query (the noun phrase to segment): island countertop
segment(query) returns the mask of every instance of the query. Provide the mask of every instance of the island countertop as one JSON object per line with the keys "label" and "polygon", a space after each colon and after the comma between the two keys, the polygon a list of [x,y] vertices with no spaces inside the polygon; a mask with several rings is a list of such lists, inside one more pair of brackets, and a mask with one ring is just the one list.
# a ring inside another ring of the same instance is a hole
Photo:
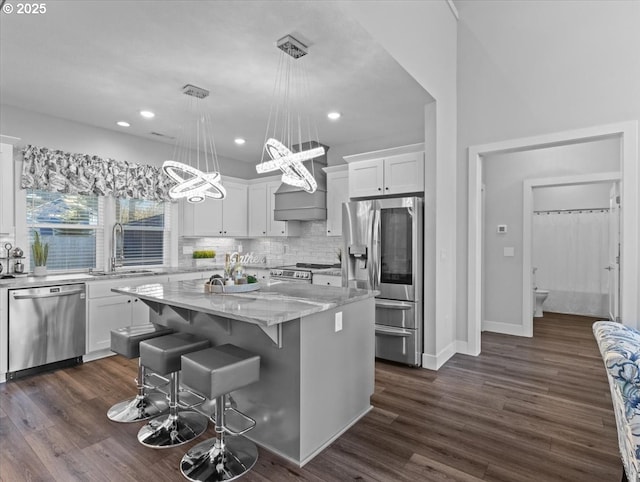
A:
{"label": "island countertop", "polygon": [[169,282],[167,283],[154,283],[132,287],[112,288],[114,292],[136,297],[144,301],[195,311],[256,324],[268,327],[303,317],[308,315],[325,311],[347,304],[375,296],[379,292],[372,290],[365,290],[287,282],[262,283],[259,290],[243,293],[225,294],[204,292],[204,280]]}

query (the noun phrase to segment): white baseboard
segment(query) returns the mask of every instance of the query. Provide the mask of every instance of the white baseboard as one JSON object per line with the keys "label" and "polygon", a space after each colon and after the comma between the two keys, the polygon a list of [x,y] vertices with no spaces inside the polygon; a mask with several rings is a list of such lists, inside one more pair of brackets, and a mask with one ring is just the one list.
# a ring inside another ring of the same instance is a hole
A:
{"label": "white baseboard", "polygon": [[83,357],[83,362],[87,362],[96,360],[110,356],[114,356],[116,354],[109,349],[104,349],[85,354]]}
{"label": "white baseboard", "polygon": [[456,353],[467,355],[477,356],[480,353],[470,353],[468,345],[468,341],[455,340]]}
{"label": "white baseboard", "polygon": [[527,335],[523,326],[509,323],[492,321],[484,320],[482,323],[482,331],[486,331],[503,334],[526,337]]}
{"label": "white baseboard", "polygon": [[449,360],[456,352],[456,342],[452,342],[443,349],[436,355],[430,355],[423,352],[422,359],[422,367],[428,369],[433,370],[437,370]]}

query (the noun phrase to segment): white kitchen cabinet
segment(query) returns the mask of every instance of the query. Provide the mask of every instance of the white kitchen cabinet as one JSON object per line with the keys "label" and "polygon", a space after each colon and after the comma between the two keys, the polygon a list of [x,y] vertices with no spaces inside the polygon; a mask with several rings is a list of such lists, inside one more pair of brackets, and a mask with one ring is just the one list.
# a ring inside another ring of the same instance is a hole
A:
{"label": "white kitchen cabinet", "polygon": [[274,217],[275,193],[281,185],[281,181],[266,181],[250,185],[248,190],[249,220],[248,235],[253,237],[266,236],[279,237],[292,236],[299,236],[301,230],[300,221],[276,221]]}
{"label": "white kitchen cabinet", "polygon": [[0,234],[13,234],[15,225],[14,218],[14,173],[13,146],[10,144],[0,143]]}
{"label": "white kitchen cabinet", "polygon": [[349,184],[348,186],[349,173],[347,164],[346,165],[323,168],[327,174],[327,217],[326,230],[327,236],[342,236],[342,204],[349,201]]}
{"label": "white kitchen cabinet", "polygon": [[149,307],[137,298],[112,292],[112,288],[127,286],[133,286],[151,283],[164,282],[169,278],[165,275],[134,278],[121,278],[87,283],[88,312],[87,323],[87,353],[93,352],[110,348],[110,334],[111,330],[134,325],[149,323]]}
{"label": "white kitchen cabinet", "polygon": [[0,287],[0,382],[5,381],[8,368],[8,290]]}
{"label": "white kitchen cabinet", "polygon": [[350,198],[357,198],[424,192],[424,150],[416,150],[416,147],[424,148],[421,144],[344,157],[349,165],[349,172],[348,181]]}
{"label": "white kitchen cabinet", "polygon": [[266,200],[267,200],[267,182],[260,182],[249,186],[248,191],[248,235],[252,237],[267,236],[267,221],[268,217]]}
{"label": "white kitchen cabinet", "polygon": [[[125,295],[118,295],[102,298],[98,298],[89,300],[89,312],[87,336],[87,353],[110,348],[110,334],[111,330],[130,326],[133,324],[141,324],[136,319],[136,323],[132,323],[133,314],[134,310],[133,305],[141,305],[146,308],[144,304],[136,299]],[[136,314],[140,317],[140,310],[136,309]],[[147,312],[146,320],[148,323],[148,307]]]}
{"label": "white kitchen cabinet", "polygon": [[225,200],[218,200],[208,199],[201,203],[194,203],[183,202],[183,236],[220,237],[224,236],[233,237],[242,237],[247,235],[247,184],[228,181],[222,181],[227,193]]}
{"label": "white kitchen cabinet", "polygon": [[319,285],[341,287],[342,285],[342,277],[333,275],[319,274],[314,273],[312,279],[312,285]]}

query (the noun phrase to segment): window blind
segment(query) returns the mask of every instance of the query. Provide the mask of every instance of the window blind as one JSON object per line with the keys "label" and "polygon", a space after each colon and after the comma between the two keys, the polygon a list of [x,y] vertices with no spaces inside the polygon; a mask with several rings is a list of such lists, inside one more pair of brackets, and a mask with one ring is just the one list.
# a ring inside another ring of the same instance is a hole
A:
{"label": "window blind", "polygon": [[[86,269],[99,267],[97,261],[102,259],[103,241],[102,224],[104,204],[97,196],[86,196],[35,190],[26,191],[27,217],[27,223],[30,246],[34,243],[35,232],[39,233],[42,243],[48,243],[48,257],[46,265],[49,270],[53,271]],[[34,260],[30,251],[30,270],[34,269]]]}
{"label": "window blind", "polygon": [[165,262],[165,252],[168,252],[169,242],[169,213],[168,202],[138,199],[116,199],[116,220],[123,225],[124,233],[124,266],[161,265]]}

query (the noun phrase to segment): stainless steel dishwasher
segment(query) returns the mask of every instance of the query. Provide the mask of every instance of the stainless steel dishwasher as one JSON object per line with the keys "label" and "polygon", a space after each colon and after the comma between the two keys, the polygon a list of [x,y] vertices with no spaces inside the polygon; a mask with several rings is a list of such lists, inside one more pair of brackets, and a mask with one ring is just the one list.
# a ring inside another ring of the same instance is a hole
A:
{"label": "stainless steel dishwasher", "polygon": [[53,368],[82,362],[82,356],[85,352],[86,312],[86,301],[85,284],[71,284],[67,285],[50,286],[26,289],[9,289],[9,317],[8,322],[9,342],[8,379],[36,372],[38,368]]}

